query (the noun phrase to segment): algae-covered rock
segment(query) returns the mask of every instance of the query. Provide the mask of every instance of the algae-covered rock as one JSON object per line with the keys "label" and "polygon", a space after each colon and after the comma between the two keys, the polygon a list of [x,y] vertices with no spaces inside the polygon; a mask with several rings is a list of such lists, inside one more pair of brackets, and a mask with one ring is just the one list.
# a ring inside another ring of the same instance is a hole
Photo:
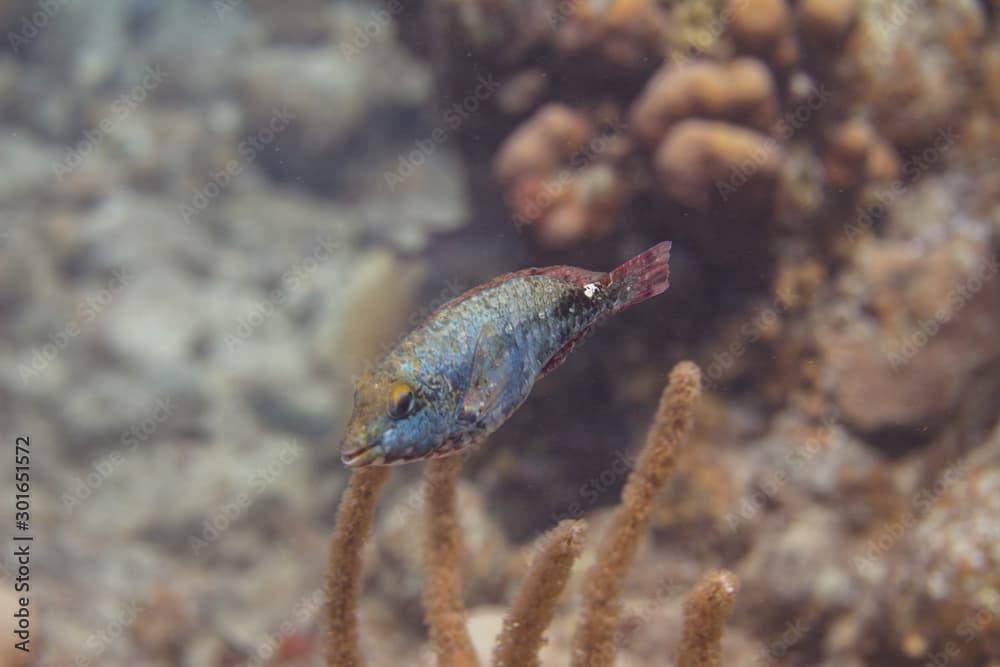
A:
{"label": "algae-covered rock", "polygon": [[911,241],[870,243],[858,251],[855,268],[841,280],[842,289],[848,291],[855,316],[836,323],[820,335],[821,349],[826,360],[828,385],[846,420],[859,429],[872,432],[882,429],[934,429],[954,409],[979,369],[994,367],[999,357],[991,333],[1000,323],[1000,267],[990,247],[979,238],[959,235],[923,246]]}
{"label": "algae-covered rock", "polygon": [[982,4],[971,0],[953,2],[904,3],[875,1],[861,3],[857,29],[852,33],[848,46],[849,64],[845,66],[845,83],[854,90],[862,103],[870,109],[876,128],[898,146],[919,147],[932,142],[937,133],[950,127],[955,128],[974,91],[973,54],[986,29]]}
{"label": "algae-covered rock", "polygon": [[925,513],[907,532],[898,548],[891,555],[890,582],[884,594],[885,613],[890,622],[897,650],[913,659],[943,662],[961,667],[986,664],[1000,652],[1000,526],[996,519],[1000,506],[1000,440],[995,432],[992,441],[968,457],[945,468],[933,483],[922,489],[915,498],[915,506]]}

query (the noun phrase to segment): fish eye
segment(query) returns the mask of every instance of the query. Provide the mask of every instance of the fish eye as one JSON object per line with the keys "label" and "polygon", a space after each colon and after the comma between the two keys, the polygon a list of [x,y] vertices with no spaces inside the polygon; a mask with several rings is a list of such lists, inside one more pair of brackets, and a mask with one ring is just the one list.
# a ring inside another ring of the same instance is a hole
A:
{"label": "fish eye", "polygon": [[388,413],[391,418],[396,419],[401,419],[412,413],[415,406],[414,394],[412,388],[408,385],[404,383],[396,383],[390,388],[388,404]]}

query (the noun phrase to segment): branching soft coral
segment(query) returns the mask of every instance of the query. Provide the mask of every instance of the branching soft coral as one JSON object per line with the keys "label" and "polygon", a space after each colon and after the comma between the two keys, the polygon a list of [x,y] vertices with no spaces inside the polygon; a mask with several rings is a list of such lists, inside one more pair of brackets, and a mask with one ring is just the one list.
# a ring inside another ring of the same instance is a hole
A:
{"label": "branching soft coral", "polygon": [[[692,362],[680,362],[671,373],[643,449],[623,491],[622,498],[586,581],[583,599],[583,617],[575,635],[571,658],[573,667],[600,667],[612,665],[617,649],[615,638],[619,623],[621,593],[626,574],[647,527],[655,494],[673,471],[675,452],[691,429],[693,409],[701,392],[700,371]],[[462,457],[452,457],[429,462],[426,475],[425,558],[424,606],[439,667],[475,667],[479,664],[467,632],[461,590],[461,536],[455,508],[455,493]],[[357,640],[356,608],[361,566],[360,551],[371,524],[376,497],[388,474],[384,467],[356,470],[341,502],[331,550],[327,614],[330,631],[326,654],[329,667],[361,667],[363,663]],[[534,667],[557,602],[583,546],[584,522],[566,520],[553,529],[545,538],[512,605],[494,649],[494,664],[498,667]],[[737,589],[734,575],[723,571],[709,573],[687,598],[683,639],[678,654],[678,667],[718,667],[722,627]]]}
{"label": "branching soft coral", "polygon": [[738,585],[735,575],[725,570],[709,572],[695,588],[689,593],[685,603],[683,635],[677,661],[677,667],[717,667],[721,664],[720,645],[725,621],[731,611]]}
{"label": "branching soft coral", "polygon": [[511,609],[506,617],[494,651],[494,667],[538,667],[538,654],[544,641],[543,633],[553,619],[556,603],[569,578],[572,566],[582,550],[584,541],[585,525],[582,521],[565,520],[556,526],[544,539],[540,550],[533,561],[527,577],[514,598]]}
{"label": "branching soft coral", "polygon": [[600,667],[612,665],[616,652],[614,638],[619,625],[620,609],[619,600],[625,576],[648,525],[655,495],[673,470],[675,451],[691,429],[693,409],[701,392],[700,371],[692,362],[680,362],[671,373],[668,384],[663,393],[644,447],[626,484],[607,535],[603,541],[595,564],[589,573],[584,593],[584,615],[574,639],[572,666],[577,667]]}
{"label": "branching soft coral", "polygon": [[331,541],[328,570],[326,580],[326,614],[328,633],[325,644],[326,664],[342,667],[362,667],[364,663],[358,641],[356,609],[361,583],[361,550],[367,538],[373,519],[376,499],[389,475],[389,468],[377,467],[354,470],[339,506],[335,529]]}
{"label": "branching soft coral", "polygon": [[426,504],[424,550],[425,585],[423,599],[431,640],[437,654],[439,665],[452,667],[478,667],[478,661],[466,628],[464,606],[461,593],[461,535],[455,508],[455,491],[462,460],[459,455],[428,462],[426,473]]}

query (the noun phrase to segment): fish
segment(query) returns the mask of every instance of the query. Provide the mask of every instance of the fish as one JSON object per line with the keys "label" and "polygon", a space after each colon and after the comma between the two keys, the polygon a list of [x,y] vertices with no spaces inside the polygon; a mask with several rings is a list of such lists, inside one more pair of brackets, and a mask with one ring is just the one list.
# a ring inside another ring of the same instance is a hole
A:
{"label": "fish", "polygon": [[530,268],[500,276],[441,305],[356,383],[352,412],[341,445],[341,462],[350,467],[392,465],[453,455],[484,441],[524,403],[535,383],[561,365],[577,345],[603,321],[629,307],[664,292],[669,286],[670,241],[661,242],[607,273],[566,266]]}

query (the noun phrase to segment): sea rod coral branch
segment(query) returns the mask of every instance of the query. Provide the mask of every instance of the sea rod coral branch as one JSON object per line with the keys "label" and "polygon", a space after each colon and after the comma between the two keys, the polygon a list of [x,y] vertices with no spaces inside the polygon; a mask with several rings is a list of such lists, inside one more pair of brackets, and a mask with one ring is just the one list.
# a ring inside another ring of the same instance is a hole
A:
{"label": "sea rod coral branch", "polygon": [[361,551],[371,527],[377,497],[389,474],[387,466],[355,469],[342,497],[330,546],[329,563],[326,581],[326,614],[328,630],[325,646],[325,659],[328,667],[362,667],[364,663],[358,640],[356,609],[361,585],[362,558]]}
{"label": "sea rod coral branch", "polygon": [[541,549],[534,558],[527,576],[515,597],[496,642],[493,658],[494,667],[537,667],[544,633],[554,616],[557,601],[569,577],[573,564],[581,552],[584,540],[585,524],[581,521],[566,520],[561,522],[545,536]]}
{"label": "sea rod coral branch", "polygon": [[423,597],[426,618],[430,628],[431,641],[437,654],[439,667],[477,667],[478,661],[467,630],[461,587],[461,537],[455,505],[455,493],[462,456],[452,456],[429,461],[426,471],[426,507],[424,548],[425,587]]}
{"label": "sea rod coral branch", "polygon": [[701,392],[701,378],[699,369],[694,363],[685,361],[677,364],[670,374],[668,384],[663,393],[645,444],[623,490],[621,502],[615,511],[608,533],[597,556],[596,562],[588,573],[584,590],[583,617],[574,637],[571,664],[575,667],[608,667],[613,663],[616,650],[614,641],[620,618],[620,595],[626,573],[648,524],[655,494],[674,468],[674,452],[691,429],[693,409]]}
{"label": "sea rod coral branch", "polygon": [[683,634],[676,665],[680,667],[718,667],[721,663],[721,639],[725,622],[731,610],[738,587],[738,581],[734,574],[724,569],[707,573],[695,588],[689,593],[685,602]]}

